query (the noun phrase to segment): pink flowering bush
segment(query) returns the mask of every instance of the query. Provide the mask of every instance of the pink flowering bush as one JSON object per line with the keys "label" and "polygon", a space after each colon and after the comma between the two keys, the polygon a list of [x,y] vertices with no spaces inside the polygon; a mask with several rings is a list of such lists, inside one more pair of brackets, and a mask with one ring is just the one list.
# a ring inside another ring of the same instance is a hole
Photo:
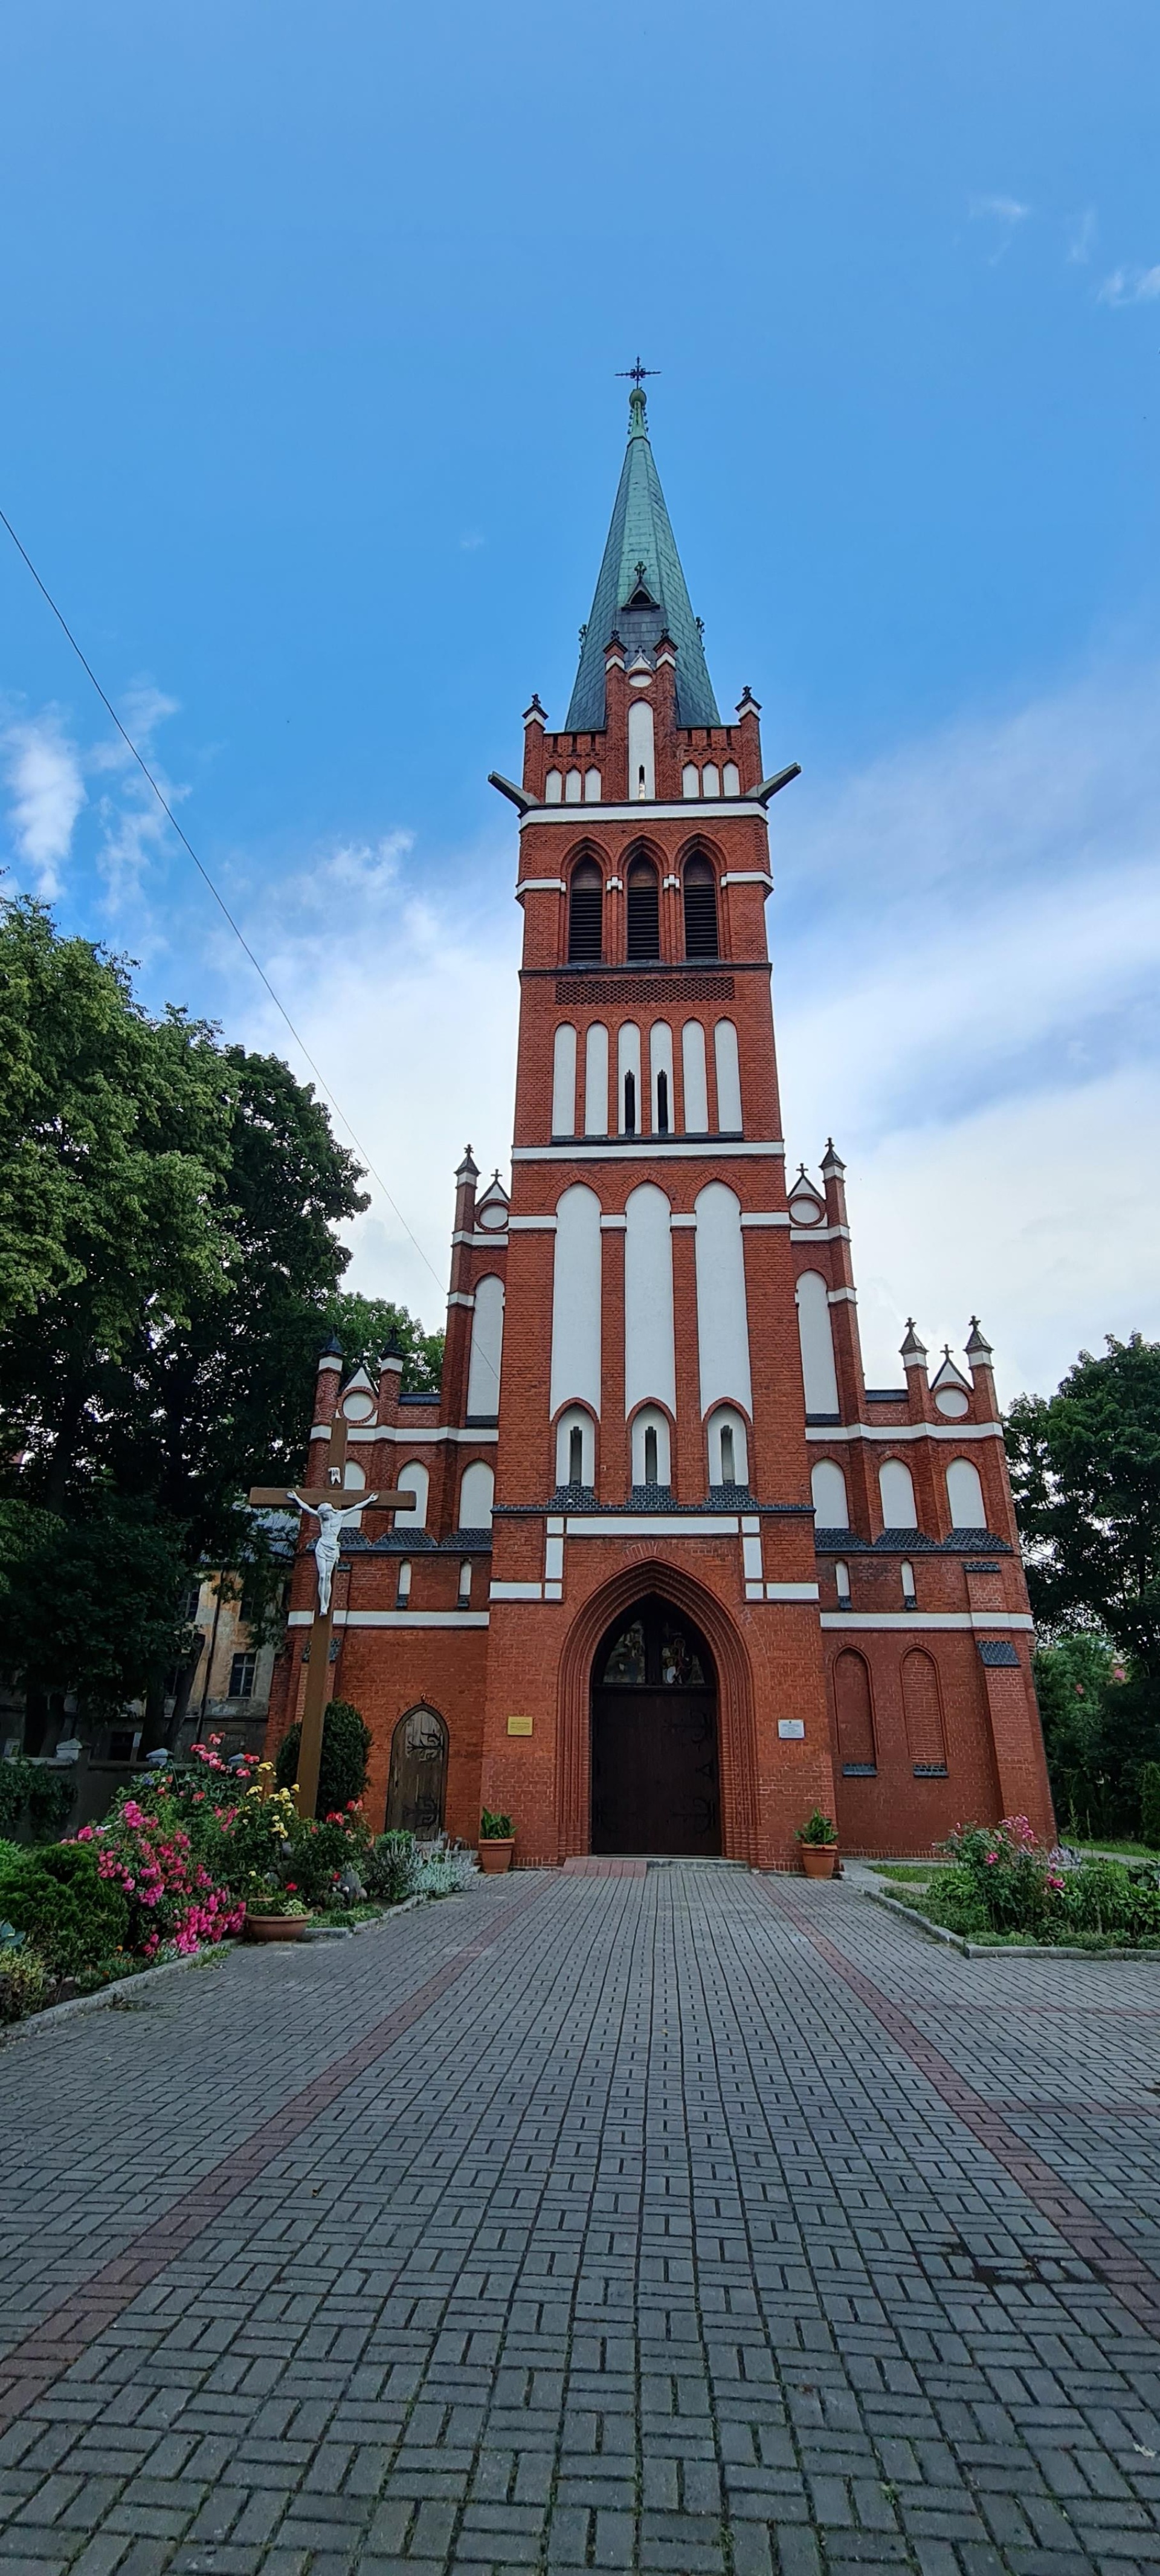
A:
{"label": "pink flowering bush", "polygon": [[164,1946],[186,1955],[239,1930],[244,1914],[244,1901],[199,1855],[193,1834],[180,1822],[177,1802],[160,1797],[146,1809],[139,1796],[123,1795],[104,1826],[82,1828],[77,1841],[89,1841],[96,1847],[98,1874],[121,1890],[129,1906],[128,1947],[144,1959],[154,1959]]}
{"label": "pink flowering bush", "polygon": [[1024,1939],[1050,1945],[1100,1946],[1160,1943],[1160,1874],[1154,1864],[1130,1869],[1117,1860],[1044,1847],[1025,1817],[1009,1817],[992,1827],[970,1824],[958,1828],[941,1847],[952,1866],[938,1873],[930,1888],[912,1900],[920,1910],[960,1934]]}

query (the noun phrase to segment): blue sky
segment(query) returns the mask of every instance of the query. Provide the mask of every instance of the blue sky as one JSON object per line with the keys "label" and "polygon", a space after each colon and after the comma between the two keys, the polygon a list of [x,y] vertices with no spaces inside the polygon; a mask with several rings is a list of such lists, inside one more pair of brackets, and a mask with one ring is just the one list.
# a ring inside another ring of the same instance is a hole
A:
{"label": "blue sky", "polygon": [[[756,688],[770,764],[798,757],[805,775],[777,806],[772,930],[789,1146],[812,1163],[831,1128],[848,1160],[868,1361],[880,1380],[912,1307],[928,1340],[960,1342],[976,1305],[997,1347],[1004,1386],[1047,1385],[1106,1330],[1160,1332],[1160,1245],[1153,1178],[1160,1114],[1157,433],[1160,428],[1160,223],[1154,143],[1160,26],[1144,0],[943,10],[822,0],[794,8],[593,0],[583,12],[450,0],[437,15],[371,0],[46,0],[0,20],[0,307],[7,393],[0,420],[0,499],[144,746],[422,1246],[379,1194],[358,1232],[353,1276],[440,1315],[453,1167],[467,1132],[488,1164],[507,1152],[514,1013],[513,838],[485,772],[514,766],[531,688],[562,716],[623,450],[623,368],[644,354],[655,450],[721,704]],[[133,954],[147,1001],[183,1000],[254,1043],[290,1044],[182,853],[139,795],[101,710],[12,551],[0,552],[0,850],[14,883],[48,891],[63,923]]]}

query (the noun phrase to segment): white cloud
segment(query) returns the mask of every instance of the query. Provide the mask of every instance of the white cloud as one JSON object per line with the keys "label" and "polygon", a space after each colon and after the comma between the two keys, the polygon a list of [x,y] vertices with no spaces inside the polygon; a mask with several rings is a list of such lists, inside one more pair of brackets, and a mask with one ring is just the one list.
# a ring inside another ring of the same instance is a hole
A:
{"label": "white cloud", "polygon": [[327,853],[319,853],[306,868],[297,871],[285,881],[281,897],[285,905],[317,910],[338,903],[340,920],[361,904],[382,903],[398,885],[400,865],[413,846],[414,834],[398,828],[372,843],[342,842]]}
{"label": "white cloud", "polygon": [[[156,936],[141,938],[149,924],[141,906],[142,879],[165,844],[171,826],[127,743],[115,732],[94,745],[86,760],[90,770],[118,782],[97,800],[103,834],[97,862],[107,886],[107,909],[115,916],[133,907],[135,943],[139,951],[155,943]],[[171,780],[159,762],[154,739],[161,725],[179,710],[179,704],[146,679],[133,683],[123,699],[120,712],[125,729],[146,763],[171,808],[186,799],[190,789]]]}
{"label": "white cloud", "polygon": [[[252,943],[311,1052],[423,1249],[417,1251],[397,1213],[371,1179],[372,1207],[352,1228],[349,1286],[400,1298],[432,1328],[444,1318],[456,1166],[469,1139],[482,1169],[506,1163],[511,1137],[520,917],[512,900],[512,852],[483,851],[460,872],[457,887],[420,895],[404,865],[412,836],[393,831],[366,849],[345,847],[292,881],[299,896],[298,923],[280,921],[276,947],[255,928]],[[245,1024],[248,1040],[287,1055],[299,1073],[311,1079],[280,1018],[237,981],[230,1025]],[[303,887],[334,886],[336,866],[345,874],[345,900],[337,906],[323,948]],[[338,1118],[335,1133],[351,1142]]]}
{"label": "white cloud", "polygon": [[1031,214],[1030,207],[1012,196],[1000,193],[977,196],[970,201],[969,214],[972,221],[983,221],[989,225],[998,244],[991,254],[990,265],[996,265],[1006,256],[1018,228]]}
{"label": "white cloud", "polygon": [[65,735],[56,711],[49,709],[38,717],[11,723],[2,735],[6,780],[13,794],[12,827],[19,855],[32,876],[36,893],[47,901],[62,892],[62,869],[70,854],[74,825],[86,800],[78,752]]}
{"label": "white cloud", "polygon": [[1073,222],[1069,238],[1067,257],[1070,263],[1086,265],[1091,257],[1097,230],[1097,219],[1094,207],[1089,207]]}
{"label": "white cloud", "polygon": [[[1160,1333],[1160,1215],[1153,1181],[1160,1138],[1160,1033],[1153,1004],[1160,958],[1160,749],[1152,716],[1160,673],[1138,670],[1094,675],[1004,716],[974,720],[898,750],[828,788],[809,776],[771,811],[778,892],[770,905],[787,1144],[814,1164],[830,1131],[846,1160],[869,1382],[896,1383],[904,1317],[913,1311],[930,1346],[961,1345],[973,1310],[994,1342],[1002,1391],[1054,1386],[1081,1346],[1100,1348],[1105,1331]],[[434,891],[408,860],[407,835],[342,845],[291,881],[298,893],[271,952],[264,920],[253,933],[259,955],[423,1248],[424,1261],[381,1193],[352,1231],[351,1285],[399,1296],[432,1325],[444,1311],[455,1166],[469,1137],[483,1171],[504,1160],[511,1132],[519,935],[509,846],[485,846]],[[238,978],[230,1023],[293,1058],[284,1027]],[[347,881],[324,934],[306,888],[337,883]]]}
{"label": "white cloud", "polygon": [[850,1167],[854,1246],[871,1383],[893,1383],[902,1324],[912,1310],[931,1344],[959,1336],[976,1307],[995,1345],[1003,1387],[1054,1384],[1083,1342],[1098,1347],[1105,1330],[1160,1332],[1160,1243],[1150,1181],[1160,1135],[1160,1030],[1154,1000],[1160,956],[1160,753],[1150,715],[1160,674],[1089,679],[997,722],[963,725],[898,753],[783,817],[782,920],[771,906],[778,958],[779,1032],[789,1140],[814,1158],[831,1129]]}
{"label": "white cloud", "polygon": [[1119,267],[1104,280],[1098,291],[1098,300],[1114,307],[1118,307],[1160,299],[1160,263],[1146,269],[1139,267]]}

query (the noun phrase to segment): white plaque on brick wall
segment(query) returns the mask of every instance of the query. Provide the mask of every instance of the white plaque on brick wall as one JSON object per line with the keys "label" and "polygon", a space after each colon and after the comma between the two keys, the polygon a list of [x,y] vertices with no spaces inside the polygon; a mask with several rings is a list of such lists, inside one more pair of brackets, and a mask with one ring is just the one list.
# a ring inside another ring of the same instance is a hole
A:
{"label": "white plaque on brick wall", "polygon": [[780,1739],[804,1740],[805,1728],[803,1719],[781,1719],[778,1723],[778,1731]]}

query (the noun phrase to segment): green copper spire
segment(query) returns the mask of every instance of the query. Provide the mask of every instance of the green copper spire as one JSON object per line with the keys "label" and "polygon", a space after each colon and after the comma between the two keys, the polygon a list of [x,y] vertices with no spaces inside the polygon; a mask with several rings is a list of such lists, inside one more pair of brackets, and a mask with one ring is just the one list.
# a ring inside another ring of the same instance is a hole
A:
{"label": "green copper spire", "polygon": [[643,386],[635,381],[631,394],[628,443],[591,613],[583,637],[580,662],[565,722],[565,731],[599,730],[605,723],[605,648],[613,633],[619,634],[629,659],[640,648],[651,657],[662,634],[667,632],[677,648],[676,679],[678,721],[683,725],[718,725],[720,719],[649,439]]}

